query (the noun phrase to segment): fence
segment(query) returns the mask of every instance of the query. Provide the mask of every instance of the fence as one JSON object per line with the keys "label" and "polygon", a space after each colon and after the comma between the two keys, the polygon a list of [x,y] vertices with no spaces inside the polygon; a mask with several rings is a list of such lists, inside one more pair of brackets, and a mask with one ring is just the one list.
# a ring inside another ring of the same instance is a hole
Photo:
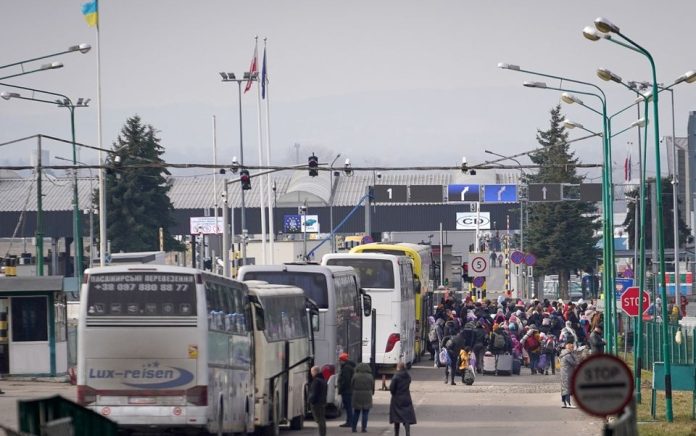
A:
{"label": "fence", "polygon": [[[670,346],[671,363],[685,365],[696,364],[696,318],[685,318],[680,324],[674,323],[668,323],[668,335]],[[664,360],[662,356],[663,350],[662,323],[654,321],[643,321],[642,364],[643,369],[651,370],[654,362],[660,362]],[[634,344],[635,324],[633,318],[621,313],[618,317],[618,329],[619,335],[617,343],[619,353],[625,353],[634,352]],[[682,339],[681,344],[677,343],[675,339],[677,331],[681,331]]]}

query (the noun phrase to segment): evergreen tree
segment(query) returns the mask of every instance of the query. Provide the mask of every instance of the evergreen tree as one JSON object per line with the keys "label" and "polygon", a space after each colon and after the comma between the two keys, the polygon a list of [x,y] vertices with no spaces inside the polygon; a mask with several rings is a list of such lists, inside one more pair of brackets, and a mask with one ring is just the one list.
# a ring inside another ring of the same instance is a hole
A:
{"label": "evergreen tree", "polygon": [[[598,221],[597,207],[591,203],[576,201],[563,201],[551,203],[529,203],[529,223],[525,233],[525,243],[529,251],[537,256],[537,277],[541,277],[545,274],[557,274],[559,278],[560,296],[564,299],[568,299],[568,283],[571,273],[582,269],[592,271],[595,265],[598,254],[596,244],[599,239],[595,232],[601,225]],[[539,165],[539,172],[525,176],[526,183],[559,183],[580,184],[584,178],[575,172],[578,160],[570,150],[567,141],[567,133],[562,125],[563,117],[559,105],[551,110],[550,128],[545,131],[538,130],[537,140],[543,148],[529,156],[532,162]]]}
{"label": "evergreen tree", "polygon": [[[673,195],[671,181],[667,178],[662,179],[663,218],[665,249],[674,249],[673,227]],[[630,247],[635,247],[634,243],[635,233],[635,209],[634,205],[638,204],[638,208],[640,208],[639,199],[639,187],[626,192],[628,204],[626,218],[622,224],[626,230],[628,237]],[[651,196],[646,184],[646,190],[645,207],[646,211],[645,232],[645,250],[652,250],[652,226],[653,220],[651,208]],[[678,220],[679,236],[679,243],[681,247],[688,241],[690,241],[690,229],[679,214]],[[650,189],[655,189],[654,178],[647,179]],[[678,201],[677,206],[679,208],[680,201]]]}
{"label": "evergreen tree", "polygon": [[113,146],[114,153],[110,153],[105,164],[112,169],[107,172],[105,180],[108,235],[111,242],[111,252],[159,251],[159,227],[164,229],[164,247],[166,251],[180,251],[184,247],[170,235],[169,229],[174,223],[172,216],[173,206],[168,196],[171,185],[167,178],[170,174],[166,168],[147,165],[164,163],[161,157],[165,152],[153,126],[143,124],[140,117],[136,115],[127,120]]}

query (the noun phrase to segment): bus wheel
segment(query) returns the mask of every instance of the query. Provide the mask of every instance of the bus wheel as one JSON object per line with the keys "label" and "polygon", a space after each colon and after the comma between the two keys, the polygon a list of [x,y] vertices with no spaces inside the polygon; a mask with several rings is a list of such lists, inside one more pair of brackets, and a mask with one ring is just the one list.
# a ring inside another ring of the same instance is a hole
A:
{"label": "bus wheel", "polygon": [[302,430],[304,427],[304,415],[300,415],[291,419],[290,424],[290,429],[293,430]]}

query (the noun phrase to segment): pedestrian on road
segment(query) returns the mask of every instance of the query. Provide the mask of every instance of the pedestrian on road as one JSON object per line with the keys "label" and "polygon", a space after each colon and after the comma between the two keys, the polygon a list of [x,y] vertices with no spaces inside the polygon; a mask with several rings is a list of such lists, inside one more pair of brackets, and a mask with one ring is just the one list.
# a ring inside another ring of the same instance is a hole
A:
{"label": "pedestrian on road", "polygon": [[338,391],[341,396],[343,406],[346,412],[346,422],[339,427],[352,427],[353,419],[353,414],[352,397],[353,391],[352,384],[352,380],[355,370],[355,363],[349,359],[349,354],[344,352],[339,355],[339,360],[341,364],[340,372],[338,382]]}
{"label": "pedestrian on road", "polygon": [[411,378],[405,367],[405,365],[401,360],[397,365],[397,372],[393,377],[390,384],[391,399],[390,403],[389,422],[394,425],[394,435],[399,436],[400,423],[404,425],[405,431],[405,436],[410,436],[410,426],[416,424],[416,417],[410,393],[410,388]]}
{"label": "pedestrian on road", "polygon": [[603,338],[602,327],[598,324],[590,335],[589,343],[591,352],[592,355],[596,354],[600,354],[604,353],[604,347],[606,343]]}
{"label": "pedestrian on road", "polygon": [[371,368],[368,363],[362,363],[358,364],[352,379],[353,398],[352,399],[353,411],[352,432],[356,432],[358,420],[362,413],[361,430],[364,434],[367,430],[368,416],[373,403],[372,398],[374,394],[374,387],[375,383]]}
{"label": "pedestrian on road", "polygon": [[495,251],[491,251],[490,254],[490,261],[491,267],[496,267],[496,263],[497,255]]}
{"label": "pedestrian on road", "polygon": [[311,368],[312,381],[309,390],[309,401],[312,414],[314,419],[318,425],[319,436],[326,436],[326,420],[325,413],[327,394],[327,384],[318,365]]}
{"label": "pedestrian on road", "polygon": [[497,266],[502,267],[502,265],[504,258],[502,253],[501,252],[498,256],[498,261],[499,265]]}
{"label": "pedestrian on road", "polygon": [[571,376],[575,369],[579,363],[579,359],[575,351],[575,346],[574,341],[571,336],[565,344],[565,348],[561,352],[559,357],[561,365],[561,395],[563,404],[561,408],[575,408],[571,403],[570,399],[571,395]]}

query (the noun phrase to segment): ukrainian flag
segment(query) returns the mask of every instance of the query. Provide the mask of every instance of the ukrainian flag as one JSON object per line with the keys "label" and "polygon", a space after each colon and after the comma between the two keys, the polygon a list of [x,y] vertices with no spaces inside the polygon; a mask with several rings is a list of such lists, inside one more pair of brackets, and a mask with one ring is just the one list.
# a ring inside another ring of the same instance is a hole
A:
{"label": "ukrainian flag", "polygon": [[92,0],[92,1],[82,4],[82,12],[88,25],[91,27],[98,26],[98,9],[97,0]]}

